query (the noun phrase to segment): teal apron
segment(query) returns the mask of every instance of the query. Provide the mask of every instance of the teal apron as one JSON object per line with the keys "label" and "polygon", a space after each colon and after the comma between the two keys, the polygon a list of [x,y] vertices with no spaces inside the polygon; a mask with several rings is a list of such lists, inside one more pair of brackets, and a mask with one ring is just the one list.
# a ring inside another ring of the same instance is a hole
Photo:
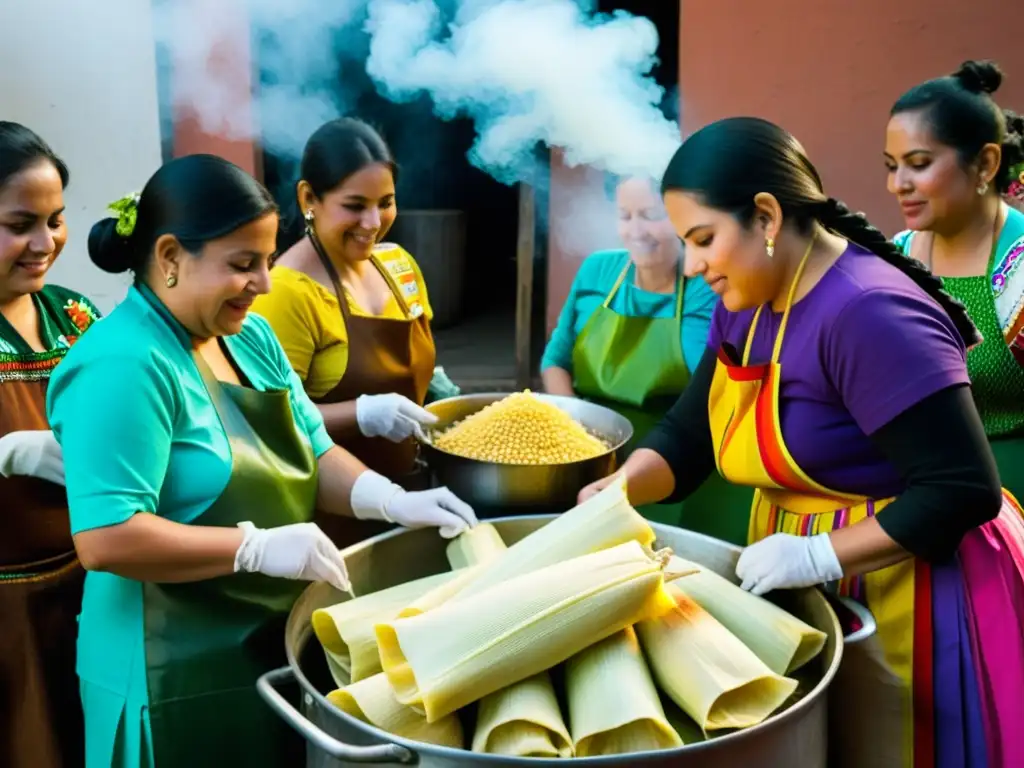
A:
{"label": "teal apron", "polygon": [[[631,421],[635,434],[625,450],[631,452],[668,411],[688,384],[691,375],[684,358],[681,337],[685,279],[677,273],[675,311],[673,317],[661,318],[620,315],[609,307],[631,269],[628,261],[601,306],[597,308],[578,336],[573,351],[573,388],[581,397],[614,410]],[[739,544],[745,543],[753,491],[728,484],[719,474],[715,473],[683,503],[646,505],[638,510],[650,520],[686,528]]]}
{"label": "teal apron", "polygon": [[[202,768],[206,766],[299,766],[305,764],[305,743],[261,702],[254,687],[260,674],[284,664],[284,626],[287,615],[307,583],[252,574],[235,574],[204,581],[181,584],[144,584],[144,621],[150,726],[156,768]],[[312,521],[317,490],[317,464],[313,452],[296,425],[287,390],[263,392],[218,381],[200,356],[194,356],[229,440],[233,464],[229,483],[213,505],[192,522],[196,525],[232,527],[245,519],[262,528]]]}

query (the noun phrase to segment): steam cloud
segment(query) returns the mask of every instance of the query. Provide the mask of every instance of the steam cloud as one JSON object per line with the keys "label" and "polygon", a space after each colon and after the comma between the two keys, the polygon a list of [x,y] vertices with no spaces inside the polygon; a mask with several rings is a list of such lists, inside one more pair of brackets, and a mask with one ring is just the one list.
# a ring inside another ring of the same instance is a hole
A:
{"label": "steam cloud", "polygon": [[[594,15],[592,0],[236,0],[214,3],[191,0],[162,0],[155,9],[157,36],[173,34],[179,55],[175,60],[176,80],[184,85],[173,98],[193,111],[205,129],[238,138],[255,134],[276,155],[297,159],[308,136],[324,121],[346,113],[357,94],[346,93],[338,78],[339,60],[361,58],[384,97],[400,103],[428,94],[438,115],[446,119],[466,114],[474,121],[479,135],[468,159],[504,183],[535,179],[534,148],[538,142],[562,148],[568,165],[587,164],[615,174],[660,176],[680,140],[678,126],[658,109],[665,93],[649,76],[659,38],[651,21],[623,13]],[[260,65],[264,75],[257,94],[258,115],[252,120],[229,86],[234,73],[210,69],[211,53],[222,51],[232,29],[237,29],[236,2],[246,9],[256,39],[261,39]]]}

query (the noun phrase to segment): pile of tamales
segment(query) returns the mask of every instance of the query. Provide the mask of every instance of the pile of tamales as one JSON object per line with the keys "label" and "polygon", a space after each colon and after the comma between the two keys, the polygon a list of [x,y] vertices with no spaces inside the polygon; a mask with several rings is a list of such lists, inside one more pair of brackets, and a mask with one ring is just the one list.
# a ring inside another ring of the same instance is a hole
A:
{"label": "pile of tamales", "polygon": [[821,653],[826,636],[768,601],[745,592],[721,576],[663,550],[654,552],[655,533],[629,502],[621,480],[508,548],[494,527],[484,522],[451,542],[446,553],[453,570],[352,599],[313,613],[313,625],[338,688],[326,697],[347,714],[397,736],[432,744],[506,756],[568,758],[631,753],[676,748],[726,730],[747,728],[760,723],[790,700],[799,684],[790,675]]}

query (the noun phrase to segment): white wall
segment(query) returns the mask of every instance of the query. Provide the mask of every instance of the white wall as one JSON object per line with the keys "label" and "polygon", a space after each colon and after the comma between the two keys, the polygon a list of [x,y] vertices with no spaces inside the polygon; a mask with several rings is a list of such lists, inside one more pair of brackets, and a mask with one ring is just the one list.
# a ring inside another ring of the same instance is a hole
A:
{"label": "white wall", "polygon": [[155,52],[149,0],[0,0],[0,119],[19,121],[39,133],[69,165],[72,180],[66,194],[69,242],[50,274],[49,280],[82,292],[107,312],[122,298],[131,277],[104,273],[93,266],[85,248],[91,224],[104,215],[107,203],[140,188],[161,162],[161,152]]}

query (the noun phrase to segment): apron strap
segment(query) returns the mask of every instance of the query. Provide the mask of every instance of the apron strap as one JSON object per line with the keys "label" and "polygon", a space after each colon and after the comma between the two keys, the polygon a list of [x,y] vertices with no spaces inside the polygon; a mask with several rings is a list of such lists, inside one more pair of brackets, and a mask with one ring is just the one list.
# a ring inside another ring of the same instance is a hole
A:
{"label": "apron strap", "polygon": [[[324,249],[320,241],[311,227],[307,227],[306,233],[321,263],[331,280],[337,296],[343,320],[347,321],[350,313],[348,305],[347,294],[341,283],[339,274]],[[380,265],[375,257],[371,254],[370,261],[381,275],[392,293],[406,318],[413,319],[410,311],[400,294],[394,281],[384,268]]]}
{"label": "apron strap", "polygon": [[627,255],[626,263],[609,293],[607,295],[602,305],[606,310],[607,308],[619,289],[628,273],[631,263],[629,256]]}
{"label": "apron strap", "polygon": [[[676,297],[674,315],[675,319],[681,321],[682,317],[685,278],[682,274],[681,259],[677,262],[676,279]],[[625,279],[632,264],[628,255],[627,260],[615,283],[603,302],[602,307],[607,309]]]}

